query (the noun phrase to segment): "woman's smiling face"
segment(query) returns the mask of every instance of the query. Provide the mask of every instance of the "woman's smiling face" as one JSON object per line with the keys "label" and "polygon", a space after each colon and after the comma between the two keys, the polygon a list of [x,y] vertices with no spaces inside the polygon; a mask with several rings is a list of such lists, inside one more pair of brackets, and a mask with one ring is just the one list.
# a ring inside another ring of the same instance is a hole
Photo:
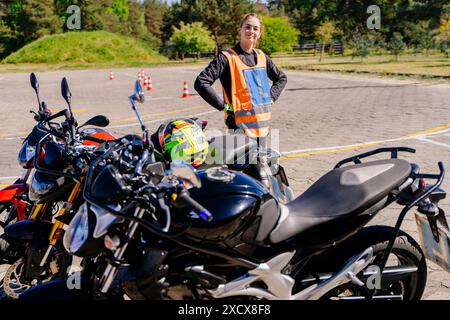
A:
{"label": "woman's smiling face", "polygon": [[261,33],[261,26],[260,22],[256,17],[250,16],[245,20],[240,29],[240,36],[241,42],[251,44],[254,46],[256,45],[257,41],[260,37]]}

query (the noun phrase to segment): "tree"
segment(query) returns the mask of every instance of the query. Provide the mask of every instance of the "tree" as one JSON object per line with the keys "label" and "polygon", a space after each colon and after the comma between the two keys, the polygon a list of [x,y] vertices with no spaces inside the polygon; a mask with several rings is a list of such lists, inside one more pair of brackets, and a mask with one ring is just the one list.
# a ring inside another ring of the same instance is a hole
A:
{"label": "tree", "polygon": [[449,55],[450,33],[450,17],[446,19],[444,16],[441,20],[441,24],[437,30],[436,40],[438,41],[438,47],[441,53],[445,54],[448,59]]}
{"label": "tree", "polygon": [[437,32],[438,33],[437,38],[440,40],[450,40],[450,18],[449,18],[445,21],[446,20],[442,20],[441,24],[438,29]]}
{"label": "tree", "polygon": [[182,20],[185,23],[190,23],[198,21],[210,30],[216,44],[216,55],[225,45],[230,45],[237,41],[238,37],[237,29],[242,18],[246,13],[255,11],[255,5],[249,0],[212,0],[208,1],[190,0],[183,0],[179,3],[174,3],[166,13],[164,17],[163,34],[163,39],[169,39],[173,31],[172,26],[179,27]]}
{"label": "tree", "polygon": [[7,25],[4,19],[6,18],[7,14],[7,7],[5,3],[0,3],[0,61],[3,56],[4,56],[8,49],[8,42],[9,38],[11,35],[11,31]]}
{"label": "tree", "polygon": [[202,52],[211,51],[214,47],[215,44],[213,39],[211,37],[210,33],[200,22],[196,22],[191,24],[184,24],[184,22],[180,22],[180,28],[172,27],[174,28],[172,37],[169,39],[174,43],[174,47],[177,52],[181,54],[181,58],[184,59],[184,53],[195,53],[198,55]]}
{"label": "tree", "polygon": [[361,57],[361,61],[362,63],[364,57],[368,56],[370,54],[371,48],[373,45],[373,40],[367,35],[362,35],[358,34],[354,36],[353,36],[351,40],[349,41],[349,45],[352,50],[352,59],[356,56],[357,56]]}
{"label": "tree", "polygon": [[333,37],[337,32],[334,22],[329,21],[325,21],[317,28],[315,32],[315,36],[320,43],[322,48],[319,60],[320,63],[322,60],[323,54],[324,52],[325,44],[330,43],[333,38]]}
{"label": "tree", "polygon": [[117,33],[124,30],[123,26],[120,22],[120,20],[118,16],[114,14],[114,13],[111,9],[113,5],[113,0],[83,0],[81,7],[82,17],[82,29],[86,31],[103,30],[111,32]]}
{"label": "tree", "polygon": [[261,39],[260,40],[259,46],[263,51],[269,55],[275,52],[292,52],[292,47],[298,43],[298,37],[300,33],[299,31],[291,26],[286,18],[276,17],[263,16],[262,19],[263,19],[264,31]]}
{"label": "tree", "polygon": [[145,0],[143,4],[144,8],[145,17],[145,21],[148,32],[156,37],[161,38],[162,34],[163,19],[165,14],[168,9],[168,5],[158,0]]}
{"label": "tree", "polygon": [[390,41],[387,46],[391,53],[395,55],[397,61],[398,61],[398,57],[400,53],[401,53],[405,50],[406,46],[404,42],[403,41],[403,37],[400,33],[396,32],[395,31]]}
{"label": "tree", "polygon": [[127,8],[127,17],[124,23],[126,27],[124,34],[137,38],[142,39],[148,40],[147,37],[149,33],[146,26],[145,19],[145,13],[142,9],[142,5],[135,1],[129,1]]}
{"label": "tree", "polygon": [[211,32],[216,45],[216,54],[225,45],[232,45],[238,40],[239,36],[237,31],[242,18],[245,14],[256,11],[254,5],[248,0],[243,1],[241,0],[213,0],[209,1],[197,1],[197,9],[200,14],[200,20]]}
{"label": "tree", "polygon": [[113,0],[113,4],[110,9],[119,19],[121,22],[125,21],[128,19],[129,9],[127,5],[127,1],[129,0]]}
{"label": "tree", "polygon": [[165,13],[163,18],[162,35],[162,41],[169,41],[174,31],[173,27],[179,27],[181,22],[187,23],[191,23],[197,21],[201,21],[199,12],[196,7],[197,0],[184,0],[180,2],[174,2]]}
{"label": "tree", "polygon": [[425,54],[428,54],[428,51],[434,47],[435,43],[434,37],[436,36],[436,31],[430,29],[431,22],[429,21],[422,21],[418,23],[413,23],[411,22],[406,24],[405,30],[405,34],[408,39],[409,37],[409,43],[415,48],[415,52],[420,52],[425,51]]}
{"label": "tree", "polygon": [[21,7],[17,12],[18,16],[15,25],[16,29],[21,35],[23,39],[23,44],[27,43],[49,34],[58,33],[62,31],[62,25],[61,21],[55,12],[55,8],[52,0],[23,0]]}

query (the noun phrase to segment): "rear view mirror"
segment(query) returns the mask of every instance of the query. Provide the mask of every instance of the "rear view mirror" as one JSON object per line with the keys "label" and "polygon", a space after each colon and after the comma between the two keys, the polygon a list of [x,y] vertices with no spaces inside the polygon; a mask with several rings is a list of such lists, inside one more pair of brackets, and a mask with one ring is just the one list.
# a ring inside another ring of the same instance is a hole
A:
{"label": "rear view mirror", "polygon": [[87,121],[82,125],[79,128],[83,127],[87,125],[91,125],[99,127],[104,127],[108,126],[110,122],[108,118],[106,116],[102,115],[97,115]]}
{"label": "rear view mirror", "polygon": [[39,85],[36,75],[33,73],[31,73],[30,76],[30,82],[33,89],[34,89],[37,95],[39,92]]}
{"label": "rear view mirror", "polygon": [[71,103],[71,94],[68,83],[66,78],[65,77],[62,79],[61,86],[61,93],[63,97],[69,106]]}
{"label": "rear view mirror", "polygon": [[139,103],[143,103],[145,100],[145,96],[139,81],[136,81],[133,96],[133,100],[139,102]]}

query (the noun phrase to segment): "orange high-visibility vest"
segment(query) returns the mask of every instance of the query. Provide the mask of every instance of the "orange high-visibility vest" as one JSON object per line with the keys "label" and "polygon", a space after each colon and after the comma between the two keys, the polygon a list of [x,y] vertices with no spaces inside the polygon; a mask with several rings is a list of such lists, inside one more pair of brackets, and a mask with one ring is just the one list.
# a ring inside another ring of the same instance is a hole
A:
{"label": "orange high-visibility vest", "polygon": [[270,91],[270,86],[266,68],[266,58],[263,52],[259,49],[255,49],[257,56],[257,63],[254,67],[250,67],[243,63],[234,50],[230,49],[222,52],[227,58],[229,63],[231,75],[231,102],[224,89],[224,96],[225,102],[231,104],[234,112],[236,124],[238,128],[243,129],[247,136],[254,138],[267,136],[269,132],[269,123],[271,116],[270,108],[272,101]]}

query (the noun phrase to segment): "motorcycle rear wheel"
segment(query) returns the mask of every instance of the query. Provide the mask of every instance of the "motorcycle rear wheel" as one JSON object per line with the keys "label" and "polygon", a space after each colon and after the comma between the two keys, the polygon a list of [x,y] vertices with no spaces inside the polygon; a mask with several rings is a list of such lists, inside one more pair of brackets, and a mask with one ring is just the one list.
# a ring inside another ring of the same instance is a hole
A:
{"label": "motorcycle rear wheel", "polygon": [[[401,297],[402,300],[418,300],[422,297],[427,281],[427,269],[425,256],[420,246],[411,236],[401,230],[396,239],[391,253],[389,256],[386,266],[413,266],[417,267],[417,271],[403,279],[390,282],[382,281],[381,289],[375,289],[374,298],[382,296],[388,299],[392,299]],[[393,228],[389,227],[377,226],[376,228],[379,232],[362,237],[353,242],[353,252],[355,253],[371,246],[373,247],[373,257],[370,266],[379,266],[380,262],[387,247],[389,239],[392,237]],[[366,285],[362,288],[349,282],[330,291],[321,298],[324,299],[352,299],[356,298],[365,299],[369,291]]]}

